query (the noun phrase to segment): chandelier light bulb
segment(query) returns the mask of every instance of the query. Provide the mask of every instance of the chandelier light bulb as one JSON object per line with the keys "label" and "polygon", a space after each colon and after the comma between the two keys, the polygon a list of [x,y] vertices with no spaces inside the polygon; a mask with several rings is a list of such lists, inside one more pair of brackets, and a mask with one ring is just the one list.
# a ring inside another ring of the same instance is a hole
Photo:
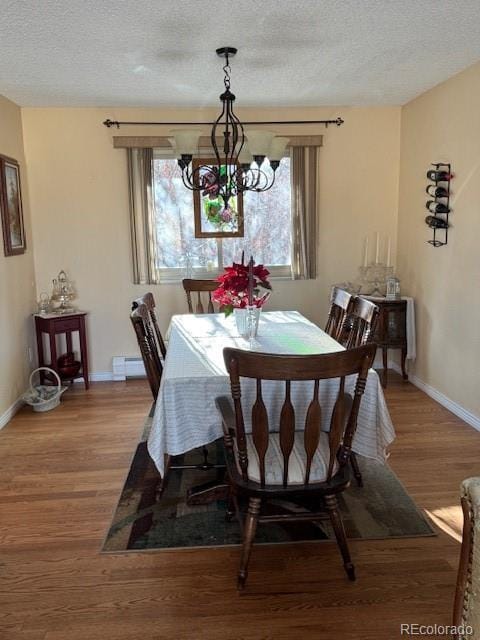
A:
{"label": "chandelier light bulb", "polygon": [[246,133],[250,150],[254,158],[260,157],[265,158],[268,154],[272,141],[275,136],[274,132],[263,130],[248,130]]}
{"label": "chandelier light bulb", "polygon": [[174,138],[175,144],[175,149],[176,157],[180,158],[185,155],[193,156],[198,150],[198,143],[201,131],[197,130],[177,129],[170,132]]}
{"label": "chandelier light bulb", "polygon": [[268,153],[268,157],[270,161],[270,165],[274,171],[278,168],[281,160],[284,156],[286,148],[289,142],[289,139],[285,137],[274,137],[270,145],[270,148]]}

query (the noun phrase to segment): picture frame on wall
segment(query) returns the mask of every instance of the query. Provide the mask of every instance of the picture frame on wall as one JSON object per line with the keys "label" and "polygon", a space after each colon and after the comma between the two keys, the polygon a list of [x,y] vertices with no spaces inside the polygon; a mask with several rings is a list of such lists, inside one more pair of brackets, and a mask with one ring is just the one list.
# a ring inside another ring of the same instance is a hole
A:
{"label": "picture frame on wall", "polygon": [[26,245],[24,224],[21,192],[20,171],[19,163],[16,160],[0,154],[0,211],[1,215],[5,257],[23,254],[26,249]]}
{"label": "picture frame on wall", "polygon": [[[209,174],[208,167],[217,168],[211,159],[193,159],[193,170],[196,182],[202,185],[202,190],[193,192],[195,238],[213,238],[244,237],[243,193],[231,197],[228,208],[225,209],[223,199],[215,194],[209,187]],[[220,175],[226,173],[225,166],[220,166]]]}

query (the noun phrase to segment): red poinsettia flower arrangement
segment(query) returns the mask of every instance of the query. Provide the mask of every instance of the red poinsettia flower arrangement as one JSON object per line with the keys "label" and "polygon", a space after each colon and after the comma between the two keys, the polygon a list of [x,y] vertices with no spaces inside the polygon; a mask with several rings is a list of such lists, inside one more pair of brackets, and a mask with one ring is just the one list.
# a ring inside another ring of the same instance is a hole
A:
{"label": "red poinsettia flower arrangement", "polygon": [[[219,287],[213,292],[212,296],[213,300],[219,304],[220,310],[227,316],[231,314],[234,308],[245,308],[250,304],[257,307],[262,307],[268,299],[272,288],[268,280],[270,273],[262,264],[254,265],[252,257],[249,264],[244,264],[244,254],[242,253],[242,263],[233,263],[231,267],[225,267],[224,273],[216,279],[220,282]],[[260,288],[268,289],[261,295]]]}

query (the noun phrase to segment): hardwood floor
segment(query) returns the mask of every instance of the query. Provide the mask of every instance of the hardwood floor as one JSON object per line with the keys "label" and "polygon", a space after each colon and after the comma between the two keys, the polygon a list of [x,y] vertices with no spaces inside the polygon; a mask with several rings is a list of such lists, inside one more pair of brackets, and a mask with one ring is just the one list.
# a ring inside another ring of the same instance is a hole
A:
{"label": "hardwood floor", "polygon": [[346,578],[334,543],[304,544],[254,548],[246,594],[238,596],[235,581],[240,549],[196,550],[100,554],[100,549],[151,401],[146,381],[93,384],[87,393],[80,384],[65,394],[61,407],[50,413],[36,414],[25,408],[0,433],[0,637],[4,640],[93,640],[172,639],[244,640],[307,638],[323,639],[390,640],[400,637],[400,623],[450,624],[461,528],[459,485],[462,478],[480,474],[480,434],[393,373],[386,393],[397,436],[389,462],[419,506],[430,511],[441,528],[438,537],[376,541],[354,541],[350,542],[358,579],[352,584]]}

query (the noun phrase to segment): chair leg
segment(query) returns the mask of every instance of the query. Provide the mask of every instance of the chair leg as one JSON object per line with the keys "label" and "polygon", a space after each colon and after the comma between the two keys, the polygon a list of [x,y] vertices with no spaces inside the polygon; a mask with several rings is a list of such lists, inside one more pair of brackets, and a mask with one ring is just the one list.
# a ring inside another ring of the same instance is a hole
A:
{"label": "chair leg", "polygon": [[356,479],[357,483],[359,487],[363,487],[363,480],[359,466],[358,461],[354,452],[352,451],[350,455],[350,462],[354,476]]}
{"label": "chair leg", "polygon": [[344,567],[348,577],[351,581],[355,581],[355,569],[351,559],[346,537],[343,522],[338,507],[338,502],[335,495],[325,496],[325,503],[335,534],[336,538],[344,563]]}
{"label": "chair leg", "polygon": [[261,498],[250,498],[244,527],[243,542],[240,565],[237,584],[239,591],[244,589],[248,573],[248,567],[251,550],[256,531],[261,502]]}
{"label": "chair leg", "polygon": [[236,509],[234,489],[233,485],[229,481],[228,486],[229,484],[227,499],[227,505],[226,509],[225,520],[228,522],[232,521],[236,513]]}

